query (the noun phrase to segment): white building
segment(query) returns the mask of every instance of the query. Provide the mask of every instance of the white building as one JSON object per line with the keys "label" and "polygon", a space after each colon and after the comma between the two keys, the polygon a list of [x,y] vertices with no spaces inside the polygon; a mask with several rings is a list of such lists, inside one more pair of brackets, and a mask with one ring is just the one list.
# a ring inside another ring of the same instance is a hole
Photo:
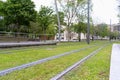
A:
{"label": "white building", "polygon": [[[60,36],[62,42],[63,41],[68,41],[69,37],[68,39],[68,31],[67,31],[65,26],[62,26],[62,29],[63,31]],[[74,32],[71,32],[70,37],[71,35],[71,40],[69,41],[77,41],[78,39],[78,34]],[[86,39],[86,35],[82,33],[81,34],[81,40],[82,40]],[[57,33],[55,37],[55,40],[59,40],[59,34]]]}

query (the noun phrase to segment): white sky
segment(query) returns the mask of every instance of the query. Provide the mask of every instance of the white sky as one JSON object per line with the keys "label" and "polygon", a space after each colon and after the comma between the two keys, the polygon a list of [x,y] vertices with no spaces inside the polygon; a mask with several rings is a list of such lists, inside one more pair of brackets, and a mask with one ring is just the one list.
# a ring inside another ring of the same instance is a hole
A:
{"label": "white sky", "polygon": [[53,6],[54,4],[54,0],[31,0],[35,3],[36,6],[36,10],[39,11],[41,5],[48,6]]}
{"label": "white sky", "polygon": [[118,11],[117,4],[118,6],[117,1],[118,0],[92,0],[93,4],[93,11],[92,15],[94,19],[94,22],[97,23],[100,21],[101,22],[106,22],[104,23],[110,24],[110,18],[111,20],[112,24],[117,23],[118,23],[118,18],[117,17]]}
{"label": "white sky", "polygon": [[[95,23],[99,23],[104,22],[108,24],[110,24],[110,18],[112,22],[112,24],[117,23],[118,23],[118,19],[117,16],[118,12],[117,5],[118,5],[116,1],[118,0],[92,0],[93,6],[93,12],[91,14],[93,18],[94,22]],[[41,5],[48,6],[53,6],[54,4],[54,0],[31,0],[35,3],[36,6],[36,10],[39,11]]]}

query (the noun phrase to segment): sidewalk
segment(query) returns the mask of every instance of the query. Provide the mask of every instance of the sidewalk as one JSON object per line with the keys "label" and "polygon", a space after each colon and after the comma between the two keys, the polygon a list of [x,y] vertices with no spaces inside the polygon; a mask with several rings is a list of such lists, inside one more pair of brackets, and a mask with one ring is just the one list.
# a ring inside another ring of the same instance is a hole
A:
{"label": "sidewalk", "polygon": [[111,61],[110,72],[110,76],[109,80],[120,80],[120,44],[113,44],[112,50]]}

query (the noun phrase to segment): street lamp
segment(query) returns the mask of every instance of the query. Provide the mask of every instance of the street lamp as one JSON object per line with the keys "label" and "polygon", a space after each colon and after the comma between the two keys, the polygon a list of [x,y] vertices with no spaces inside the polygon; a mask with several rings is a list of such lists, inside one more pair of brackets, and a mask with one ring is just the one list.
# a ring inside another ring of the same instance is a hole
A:
{"label": "street lamp", "polygon": [[110,28],[109,39],[111,42],[111,29],[112,31],[111,26],[112,26],[111,23],[111,18],[110,20]]}
{"label": "street lamp", "polygon": [[88,13],[87,26],[87,44],[90,44],[90,0],[88,0]]}
{"label": "street lamp", "polygon": [[119,10],[119,15],[118,13],[119,20],[119,24],[120,22],[120,5],[118,6]]}
{"label": "street lamp", "polygon": [[59,43],[61,40],[61,34],[60,29],[61,31],[60,20],[58,11],[57,2],[58,1],[54,0],[55,2],[55,6],[57,17],[58,23],[58,27],[59,39]]}

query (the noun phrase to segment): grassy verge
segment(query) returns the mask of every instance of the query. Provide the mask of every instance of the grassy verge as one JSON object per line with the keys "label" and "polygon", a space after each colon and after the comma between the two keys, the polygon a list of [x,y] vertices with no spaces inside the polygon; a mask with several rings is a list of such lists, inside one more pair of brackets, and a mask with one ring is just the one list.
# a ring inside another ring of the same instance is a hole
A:
{"label": "grassy verge", "polygon": [[63,77],[63,80],[109,80],[109,76],[110,62],[110,58],[112,45],[109,45],[109,46],[101,50],[98,54],[94,56],[90,59],[87,61],[82,65],[69,73]]}
{"label": "grassy verge", "polygon": [[[28,50],[24,50],[22,47],[23,50],[19,51],[12,49],[12,50],[10,49],[6,49],[13,52],[11,53],[13,54],[0,54],[0,60],[1,58],[0,63],[0,70],[6,69],[12,67],[13,67],[27,63],[38,60],[44,58],[59,54],[73,50],[82,48],[88,46],[88,45],[84,42],[78,43],[80,42],[75,42],[71,43],[62,43],[57,45],[59,46],[45,46],[41,48],[42,47],[36,48],[34,47],[30,48],[30,46]],[[99,42],[98,41],[91,43],[89,46],[90,46],[96,43],[101,44],[105,43],[103,42]]]}
{"label": "grassy verge", "polygon": [[1,77],[0,76],[0,80],[18,80],[16,79],[23,80],[48,80],[52,77],[54,76],[68,67],[72,65],[79,60],[86,56],[90,53],[99,48],[101,46],[95,46],[97,47],[93,47],[77,53],[75,54],[71,54],[57,59],[50,61],[47,62],[42,64],[38,65],[28,68],[18,71],[16,71],[5,76]]}

